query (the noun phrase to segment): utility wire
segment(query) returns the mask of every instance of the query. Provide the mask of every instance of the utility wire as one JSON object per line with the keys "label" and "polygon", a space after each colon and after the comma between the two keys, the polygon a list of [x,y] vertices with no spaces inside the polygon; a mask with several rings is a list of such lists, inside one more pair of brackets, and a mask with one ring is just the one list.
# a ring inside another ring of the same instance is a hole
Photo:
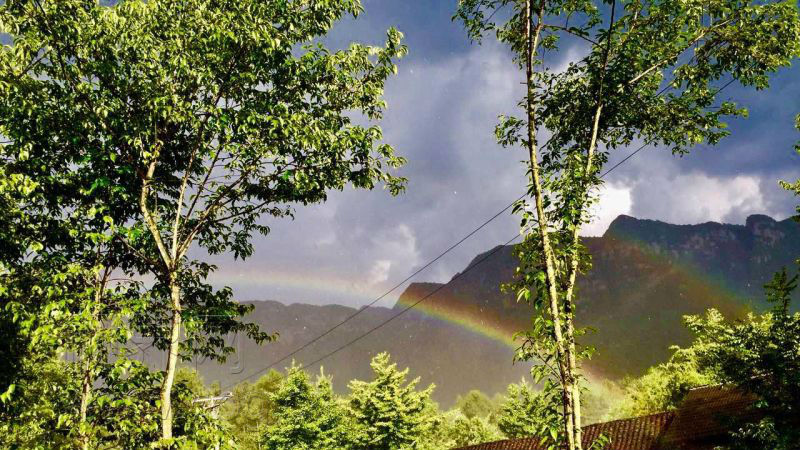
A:
{"label": "utility wire", "polygon": [[[272,368],[317,342],[374,305],[379,301],[408,281],[429,267],[469,238],[489,224],[519,201],[525,198],[527,194],[523,194],[495,214],[432,260],[372,301],[334,326],[315,338],[272,363],[248,375],[237,382],[245,381]],[[519,233],[502,245],[497,247],[463,271],[459,273],[446,283],[441,285],[433,291],[394,315],[354,339],[313,361],[299,367],[305,368],[315,365],[360,340],[389,323],[432,296],[480,264],[519,237]],[[651,141],[647,141],[630,154],[600,175],[599,179],[603,178],[650,145]],[[731,79],[716,92],[719,94],[733,83],[736,79]],[[232,383],[223,387],[223,389],[232,386],[237,383]],[[549,140],[543,147],[549,145]]]}
{"label": "utility wire", "polygon": [[332,351],[327,353],[321,357],[307,364],[302,365],[298,368],[304,369],[312,366],[324,360],[351,345],[359,341],[370,334],[388,324],[398,317],[404,314],[419,304],[440,291],[482,263],[501,250],[516,239],[521,235],[517,234],[514,237],[503,244],[496,247],[479,260],[467,267],[464,271],[457,274],[448,282],[441,285],[415,302],[411,304],[398,313],[390,317],[357,337],[338,347]]}
{"label": "utility wire", "polygon": [[245,377],[241,381],[249,379],[285,361],[317,342],[371,307],[401,286],[432,265],[479,231],[509,209],[518,201],[524,198],[527,194],[524,194],[519,197],[492,216],[480,225],[426,264],[398,283],[369,303],[348,316],[344,319],[323,333],[263,368]]}
{"label": "utility wire", "polygon": [[[386,296],[433,264],[490,223],[527,195],[523,194],[495,214],[425,265],[413,273],[371,302],[332,327],[323,333],[277,360],[239,380],[238,383],[252,378],[276,366],[309,347],[371,307]],[[463,271],[452,278],[449,282],[442,285],[391,317],[350,341],[317,359],[299,367],[304,368],[312,366],[337,353],[347,347],[359,341],[375,331],[381,328],[435,294],[483,262],[498,251],[518,238],[520,234],[516,234],[510,240],[490,252]],[[645,143],[621,161],[598,177],[602,178],[637,154],[649,144]],[[224,389],[232,386],[237,383],[231,383],[223,387]]]}
{"label": "utility wire", "polygon": [[649,142],[646,142],[626,157],[599,176],[599,178],[603,178],[611,172],[630,159],[649,145]]}
{"label": "utility wire", "polygon": [[[425,265],[410,275],[377,298],[315,338],[266,366],[248,375],[237,382],[226,385],[222,389],[230,387],[240,382],[248,380],[278,365],[307,348],[340,327],[372,306],[396,289],[433,264],[490,223],[528,194],[523,194],[495,214]],[[520,234],[516,234],[510,240],[490,252],[463,271],[452,278],[449,282],[442,285],[433,291],[394,315],[352,340],[308,364],[302,365],[299,368],[306,368],[314,365],[335,354],[360,340],[394,320],[419,304],[437,293],[442,289],[480,264],[501,249],[518,238]],[[638,153],[649,144],[645,143],[621,161],[598,177],[602,178]]]}
{"label": "utility wire", "polygon": [[[359,341],[415,307],[419,304],[431,297],[488,259],[518,238],[521,234],[517,233],[514,236],[503,244],[498,246],[488,253],[483,257],[469,266],[462,272],[458,273],[448,282],[439,286],[434,290],[408,306],[398,313],[394,315],[353,339],[309,363],[300,365],[298,369],[305,369],[313,366],[317,364]],[[650,143],[646,142],[621,161],[602,174],[599,178],[602,178],[638,153],[645,148]],[[503,212],[527,195],[523,195],[507,206],[501,211],[482,225],[479,229],[496,218]],[[464,237],[457,245],[464,241]],[[475,233],[473,231],[468,237]]]}
{"label": "utility wire", "polygon": [[[510,208],[517,202],[525,198],[527,194],[523,194],[504,207],[492,216],[426,264],[398,283],[369,303],[359,309],[334,326],[318,336],[263,368],[245,377],[242,381],[249,379],[283,362],[307,348],[362,313],[392,292],[432,265],[450,252],[494,220]],[[543,148],[549,145],[552,140],[552,136],[542,147]]]}

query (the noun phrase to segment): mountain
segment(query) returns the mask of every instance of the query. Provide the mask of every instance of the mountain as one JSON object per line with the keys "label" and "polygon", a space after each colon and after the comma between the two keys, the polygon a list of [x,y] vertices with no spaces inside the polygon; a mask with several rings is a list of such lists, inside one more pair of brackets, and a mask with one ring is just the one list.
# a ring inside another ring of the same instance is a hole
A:
{"label": "mountain", "polygon": [[[681,323],[683,314],[698,314],[713,306],[729,316],[740,316],[749,310],[766,308],[761,288],[776,270],[791,264],[800,253],[800,225],[790,220],[777,221],[764,215],[753,215],[742,225],[723,224],[675,225],[620,215],[603,236],[583,239],[593,259],[593,269],[578,280],[579,296],[576,318],[578,325],[597,329],[581,339],[598,350],[587,369],[592,375],[613,378],[640,374],[644,369],[667,358],[670,344],[687,344],[691,338]],[[516,263],[510,246],[497,248],[478,256],[448,284],[413,283],[403,292],[394,308],[370,308],[296,356],[297,362],[309,363],[353,339],[430,294],[434,294],[378,330],[324,360],[325,372],[333,375],[336,389],[343,389],[351,378],[369,378],[368,360],[379,351],[389,351],[401,367],[410,366],[412,375],[422,377],[422,384],[436,383],[435,399],[449,405],[457,395],[475,388],[491,394],[502,391],[508,383],[518,381],[529,370],[529,365],[512,362],[514,344],[510,337],[529,323],[531,312],[528,305],[516,303],[513,294],[500,293],[499,284],[511,280]],[[221,380],[224,384],[238,381],[282,357],[354,313],[354,309],[337,305],[319,306],[260,301],[249,319],[281,334],[278,342],[259,347],[246,340],[232,341],[239,351],[236,357],[223,366],[206,362],[197,363],[207,380]],[[281,369],[292,364],[288,359],[275,366]],[[153,353],[148,358],[161,358]]]}
{"label": "mountain", "polygon": [[[616,218],[602,237],[585,237],[583,241],[592,257],[593,268],[578,280],[577,325],[597,330],[582,338],[585,344],[596,347],[597,351],[589,366],[594,374],[614,378],[637,374],[668,357],[670,345],[688,343],[691,337],[681,322],[685,314],[699,314],[714,306],[728,316],[740,316],[749,310],[761,310],[766,308],[762,288],[775,271],[792,263],[800,254],[800,225],[789,219],[778,222],[766,216],[757,215],[748,217],[745,225],[710,223],[695,225],[676,225],[624,216]],[[510,334],[525,327],[530,318],[530,307],[516,302],[514,295],[500,293],[497,286],[512,279],[515,263],[511,246],[502,249],[440,290],[435,297],[422,303],[427,311],[437,316],[466,318],[484,328]],[[440,287],[430,283],[411,284],[401,297],[396,308],[412,304],[428,291]],[[466,270],[485,258],[488,253],[476,257]]]}

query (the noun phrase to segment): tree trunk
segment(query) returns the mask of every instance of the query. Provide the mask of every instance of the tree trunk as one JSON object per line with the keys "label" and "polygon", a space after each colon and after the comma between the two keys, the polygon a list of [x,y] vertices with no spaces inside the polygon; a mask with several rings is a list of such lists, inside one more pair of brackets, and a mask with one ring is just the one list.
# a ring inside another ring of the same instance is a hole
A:
{"label": "tree trunk", "polygon": [[80,400],[79,419],[79,431],[82,450],[89,450],[91,441],[88,419],[88,408],[93,395],[93,385],[95,378],[96,370],[95,366],[99,358],[98,337],[102,327],[100,320],[100,303],[103,299],[104,291],[108,276],[108,270],[106,270],[102,277],[98,282],[94,296],[94,303],[92,306],[91,320],[92,334],[87,346],[83,351],[82,366],[81,396]]}
{"label": "tree trunk", "polygon": [[567,340],[568,342],[568,358],[569,374],[574,378],[571,386],[572,398],[572,416],[575,447],[576,450],[582,450],[582,429],[581,406],[581,398],[580,387],[576,376],[578,372],[576,356],[576,349],[574,333],[573,311],[571,303],[566,305],[567,312],[565,316]]}
{"label": "tree trunk", "polygon": [[564,430],[568,450],[575,450],[575,430],[573,402],[575,380],[573,375],[573,371],[569,363],[569,355],[563,333],[561,319],[561,309],[559,305],[559,296],[556,279],[555,257],[550,243],[548,225],[543,205],[543,192],[537,155],[536,134],[536,120],[534,106],[534,97],[535,93],[533,75],[534,59],[542,28],[542,20],[544,1],[540,4],[538,15],[539,20],[534,32],[531,28],[532,24],[533,10],[532,0],[526,0],[526,20],[525,29],[527,46],[526,53],[526,77],[527,93],[526,104],[528,137],[527,142],[538,222],[543,255],[545,260],[546,282],[548,292],[550,312],[553,322],[559,368],[563,393]]}
{"label": "tree trunk", "polygon": [[179,354],[179,342],[181,326],[181,312],[182,308],[181,304],[180,289],[174,273],[170,277],[169,285],[172,308],[172,316],[170,342],[165,376],[160,393],[161,401],[162,439],[172,439],[173,419],[174,412],[172,408],[172,400],[171,395],[177,366],[177,362]]}
{"label": "tree trunk", "polygon": [[83,374],[80,404],[80,421],[79,430],[81,446],[81,450],[89,450],[89,444],[90,438],[88,430],[89,425],[87,420],[88,414],[88,406],[92,396],[92,383],[94,378],[93,373],[93,365],[89,355],[87,354],[83,361],[84,363],[82,369]]}
{"label": "tree trunk", "polygon": [[[579,243],[579,233],[583,215],[583,208],[578,212],[578,220],[574,225],[572,239],[573,252],[570,256],[568,283],[565,298],[565,317],[568,346],[568,362],[572,375],[577,374],[577,359],[574,325],[574,293],[579,262],[579,257],[577,250]],[[587,158],[584,173],[587,184],[593,168],[594,158],[596,150],[600,119],[603,108],[602,102],[597,106],[593,120],[590,143],[587,152]],[[572,387],[574,404],[573,411],[573,418],[576,446],[576,450],[582,450],[582,424],[580,396],[580,387],[576,380]],[[587,196],[591,187],[586,184],[578,194],[582,196]],[[604,72],[608,57],[608,52],[606,52],[606,61],[604,65]],[[611,18],[613,24],[614,12],[613,8]],[[602,95],[602,88],[599,94]]]}

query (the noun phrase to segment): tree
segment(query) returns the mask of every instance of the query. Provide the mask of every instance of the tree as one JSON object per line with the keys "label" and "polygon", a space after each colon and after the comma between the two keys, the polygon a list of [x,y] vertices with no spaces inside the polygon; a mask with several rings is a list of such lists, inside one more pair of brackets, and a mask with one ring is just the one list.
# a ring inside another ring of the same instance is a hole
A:
{"label": "tree", "polygon": [[558,414],[557,403],[547,397],[555,393],[551,382],[547,382],[545,388],[540,392],[535,391],[531,385],[522,379],[521,383],[508,385],[505,398],[499,409],[497,424],[499,429],[506,437],[513,438],[538,436],[544,439],[544,444],[558,444],[559,433],[562,428],[562,417]]}
{"label": "tree", "polygon": [[487,417],[476,416],[468,417],[459,410],[455,409],[448,412],[443,415],[441,425],[438,426],[438,443],[432,448],[455,448],[500,440],[502,436],[496,425],[492,424]]}
{"label": "tree", "polygon": [[71,427],[75,425],[77,415],[74,400],[80,391],[79,375],[75,365],[56,359],[47,362],[39,361],[35,364],[22,368],[22,373],[16,377],[12,401],[4,400],[0,406],[0,446],[11,449],[18,448],[65,450],[75,448],[77,443]]}
{"label": "tree", "polygon": [[771,282],[765,285],[767,299],[774,305],[772,310],[762,315],[749,315],[744,321],[728,323],[719,312],[711,310],[704,317],[692,316],[687,317],[687,325],[697,336],[694,346],[698,347],[697,353],[700,366],[715,372],[723,383],[736,387],[754,395],[758,399],[753,406],[764,416],[759,422],[740,425],[735,432],[732,449],[791,449],[800,447],[800,431],[797,420],[797,412],[800,407],[800,394],[797,390],[800,380],[800,313],[792,313],[790,309],[793,294],[797,287],[798,275],[791,276],[785,269],[775,274]]}
{"label": "tree", "polygon": [[471,419],[474,417],[486,418],[493,414],[496,408],[495,403],[482,392],[478,390],[471,390],[466,395],[457,397],[455,408],[461,412],[466,418]]}
{"label": "tree", "polygon": [[[793,182],[782,180],[779,183],[784,189],[793,193],[796,197],[800,196],[800,177]],[[800,113],[795,118],[795,127],[800,131]],[[796,208],[797,215],[795,217],[795,221],[800,221],[800,203]],[[800,141],[794,147],[796,153],[800,154]],[[798,264],[800,264],[800,257],[798,260]]]}
{"label": "tree", "polygon": [[[96,386],[113,366],[112,356],[124,361],[126,353],[122,345],[128,338],[129,328],[122,318],[130,308],[129,289],[123,286],[110,290],[96,284],[97,268],[83,268],[80,263],[69,262],[54,253],[41,252],[22,264],[12,263],[12,269],[0,277],[0,294],[5,314],[11,317],[17,340],[22,349],[22,360],[16,364],[18,371],[14,373],[3,400],[11,418],[11,426],[26,428],[26,422],[45,420],[51,415],[58,417],[58,426],[44,427],[44,433],[50,432],[54,436],[40,435],[40,442],[51,442],[58,435],[65,434],[68,440],[75,440],[77,449],[95,447],[101,428],[99,424],[106,412],[103,407],[109,399],[97,394]],[[37,378],[49,374],[39,367],[60,367],[66,374],[48,380],[52,390],[69,392],[62,401],[51,402],[48,395],[30,393],[42,389],[46,391],[50,388],[40,386]],[[68,362],[58,365],[63,358],[69,358]]]}
{"label": "tree", "polygon": [[731,420],[732,431],[731,449],[784,449],[797,448],[800,443],[796,412],[800,405],[800,399],[796,387],[800,381],[800,315],[790,311],[792,296],[797,287],[797,276],[790,276],[785,269],[776,274],[771,282],[765,285],[767,298],[774,306],[772,310],[762,314],[749,314],[744,320],[730,321],[717,311],[711,308],[704,316],[685,316],[686,325],[696,336],[688,348],[673,347],[674,352],[669,362],[651,368],[643,377],[626,384],[627,397],[619,409],[623,415],[643,415],[671,409],[680,403],[689,388],[710,384],[719,384],[751,394],[756,399],[752,407],[762,419],[751,423],[739,423],[732,418],[720,417],[719,420]]}
{"label": "tree", "polygon": [[222,416],[231,426],[233,436],[240,447],[247,450],[259,449],[260,441],[265,431],[267,426],[274,424],[278,417],[276,413],[275,395],[282,384],[283,376],[275,370],[271,370],[261,377],[254,383],[242,382],[234,387],[231,398],[222,406]]}
{"label": "tree", "polygon": [[[552,339],[553,361],[560,385],[565,445],[569,450],[582,447],[579,358],[574,323],[577,274],[591,267],[578,237],[582,226],[590,219],[589,208],[597,194],[603,167],[611,150],[626,146],[637,140],[669,148],[680,155],[701,142],[714,144],[727,134],[725,117],[745,114],[731,102],[713,105],[722,89],[716,85],[726,77],[760,90],[768,86],[768,74],[789,63],[798,51],[797,5],[793,2],[683,1],[626,0],[605,5],[588,0],[569,2],[541,0],[461,0],[455,17],[463,22],[471,38],[479,41],[489,31],[509,45],[520,68],[525,71],[526,96],[520,103],[523,118],[502,117],[495,133],[503,146],[521,146],[526,150],[529,199],[520,200],[513,210],[520,214],[524,242],[517,248],[520,259],[516,289],[519,300],[533,301],[545,321],[533,337]],[[558,50],[559,39],[581,40],[589,47],[584,56],[560,73],[550,69],[544,55]],[[544,132],[551,134],[545,143],[540,142]]]}
{"label": "tree", "polygon": [[[130,209],[116,209],[103,203],[109,192],[91,189],[83,174],[69,172],[69,158],[62,157],[43,160],[37,147],[19,142],[15,137],[20,133],[33,134],[34,130],[16,128],[12,123],[21,116],[11,92],[20,87],[0,83],[9,95],[0,104],[0,134],[10,139],[0,144],[0,159],[4,163],[0,173],[0,247],[0,314],[9,333],[8,343],[15,346],[5,355],[15,368],[2,387],[7,405],[24,400],[25,393],[15,396],[13,391],[22,385],[31,386],[29,377],[36,373],[36,365],[52,365],[54,359],[70,355],[79,367],[80,393],[69,398],[79,399],[71,431],[79,439],[81,449],[89,449],[95,429],[94,418],[89,413],[94,396],[94,387],[111,353],[117,352],[116,357],[126,357],[119,347],[127,340],[128,324],[120,318],[129,314],[139,297],[137,284],[118,281],[112,286],[109,282],[110,275],[120,263],[120,257],[109,246],[109,221],[119,220],[124,222]],[[0,56],[7,64],[9,55],[7,47]],[[9,77],[8,66],[0,76]],[[66,383],[67,378],[59,377],[57,381]]]}
{"label": "tree", "polygon": [[419,378],[406,382],[408,369],[400,371],[395,364],[391,363],[389,353],[381,353],[374,357],[370,363],[375,376],[370,382],[354,380],[350,382],[349,410],[352,417],[353,437],[353,450],[410,450],[424,448],[436,422],[435,407],[430,397],[435,386],[431,385],[422,391],[416,391]]}
{"label": "tree", "polygon": [[614,410],[624,400],[623,396],[624,392],[618,383],[608,379],[601,379],[587,383],[581,397],[583,402],[582,413],[586,424],[605,422],[621,418],[615,414]]}
{"label": "tree", "polygon": [[693,343],[689,348],[672,347],[673,354],[668,361],[648,369],[646,373],[639,378],[623,380],[624,398],[614,408],[613,415],[617,417],[632,417],[658,413],[675,409],[690,389],[706,385],[717,384],[720,380],[716,372],[706,367],[700,367],[697,356],[698,352],[702,350],[697,343]]}
{"label": "tree", "polygon": [[347,448],[347,425],[345,411],[333,393],[329,378],[320,377],[315,386],[311,384],[306,373],[295,366],[289,372],[276,393],[270,395],[271,402],[275,404],[275,422],[267,427],[260,444],[267,450],[328,450]]}
{"label": "tree", "polygon": [[[133,321],[138,330],[150,333],[157,347],[168,352],[160,396],[162,438],[167,442],[173,437],[172,391],[178,361],[195,353],[222,359],[230,350],[219,336],[241,331],[260,342],[273,337],[237,319],[250,309],[231,300],[230,289],[215,291],[204,281],[214,267],[186,256],[193,245],[211,253],[231,252],[237,259],[251,256],[251,234],[270,231],[257,220],[263,216],[290,217],[293,205],[323,202],[331,189],[370,188],[381,182],[394,194],[401,192],[405,180],[390,173],[404,162],[383,142],[380,129],[372,123],[379,118],[385,105],[382,99],[384,81],[396,71],[393,60],[406,52],[399,31],[389,30],[385,48],[354,44],[342,51],[328,51],[319,41],[342,16],[360,14],[359,0],[280,2],[190,0],[183,2],[129,0],[109,6],[90,0],[40,1],[5,1],[0,9],[0,22],[15,45],[5,47],[2,56],[2,134],[9,139],[5,149],[19,159],[27,158],[43,167],[55,165],[90,182],[87,188],[110,192],[112,208],[134,208],[134,216],[105,214],[116,249],[133,257],[119,269],[155,278],[148,295],[152,306]],[[360,113],[369,125],[355,125],[351,113]]]}

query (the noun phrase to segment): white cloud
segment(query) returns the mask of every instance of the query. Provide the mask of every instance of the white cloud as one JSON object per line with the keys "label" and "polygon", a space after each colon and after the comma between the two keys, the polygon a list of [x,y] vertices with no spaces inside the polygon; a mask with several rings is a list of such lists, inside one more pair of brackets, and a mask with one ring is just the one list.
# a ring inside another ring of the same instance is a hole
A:
{"label": "white cloud", "polygon": [[402,268],[408,268],[417,265],[421,260],[416,238],[411,228],[405,224],[400,224],[393,228],[377,233],[372,240],[371,248],[363,249],[376,256],[376,261],[369,270],[367,278],[367,284],[374,285],[386,282],[393,274],[396,278],[403,274],[391,272],[392,267],[398,266]]}
{"label": "white cloud", "polygon": [[634,211],[638,217],[652,218],[678,224],[691,224],[709,221],[742,223],[747,216],[754,213],[767,214],[776,214],[769,210],[767,198],[762,191],[760,178],[751,175],[723,176],[712,176],[696,171],[688,173],[656,178],[642,179],[636,185]]}
{"label": "white cloud", "polygon": [[680,218],[684,221],[694,222],[703,220],[724,221],[732,215],[749,214],[755,212],[767,212],[762,210],[765,200],[761,192],[759,180],[753,176],[737,176],[730,178],[715,178],[699,173],[678,177],[675,181],[678,204],[683,207],[675,210],[676,219]]}
{"label": "white cloud", "polygon": [[621,214],[630,214],[633,202],[631,189],[623,185],[616,185],[612,183],[606,183],[601,189],[599,193],[599,200],[593,207],[591,213],[592,217],[592,221],[584,227],[582,235],[587,236],[600,236],[605,232],[612,221]]}
{"label": "white cloud", "polygon": [[[406,194],[393,198],[381,190],[332,192],[326,204],[299,208],[294,221],[265,219],[274,231],[269,237],[255,239],[256,252],[249,261],[233,264],[222,255],[214,259],[240,299],[268,298],[290,302],[364,304],[432,259],[518,197],[525,190],[524,152],[519,149],[500,149],[492,134],[498,115],[520,113],[517,103],[524,94],[523,77],[506,48],[487,39],[483,45],[429,55],[418,53],[399,63],[399,74],[388,81],[386,92],[388,107],[382,125],[386,142],[393,145],[409,162],[400,172],[410,180]],[[719,166],[703,160],[677,159],[662,149],[649,149],[622,165],[609,177],[593,212],[595,219],[584,231],[584,235],[601,235],[618,214],[682,223],[722,220],[742,223],[747,214],[782,211],[768,201],[775,197],[773,180],[739,172],[727,177],[711,171]],[[413,281],[447,281],[477,255],[517,235],[518,218],[505,213],[416,277]],[[239,283],[234,275],[243,271],[250,273],[284,273],[320,280],[334,280],[340,291],[314,291],[299,283],[273,288],[272,283]],[[568,62],[580,57],[583,50],[578,47],[564,50],[549,66],[562,71]],[[403,289],[399,289],[385,298],[388,305]],[[630,151],[621,151],[614,155],[617,162]]]}
{"label": "white cloud", "polygon": [[389,277],[390,270],[392,265],[392,261],[384,259],[376,261],[372,268],[370,270],[367,279],[367,283],[370,285],[374,285],[385,282]]}

